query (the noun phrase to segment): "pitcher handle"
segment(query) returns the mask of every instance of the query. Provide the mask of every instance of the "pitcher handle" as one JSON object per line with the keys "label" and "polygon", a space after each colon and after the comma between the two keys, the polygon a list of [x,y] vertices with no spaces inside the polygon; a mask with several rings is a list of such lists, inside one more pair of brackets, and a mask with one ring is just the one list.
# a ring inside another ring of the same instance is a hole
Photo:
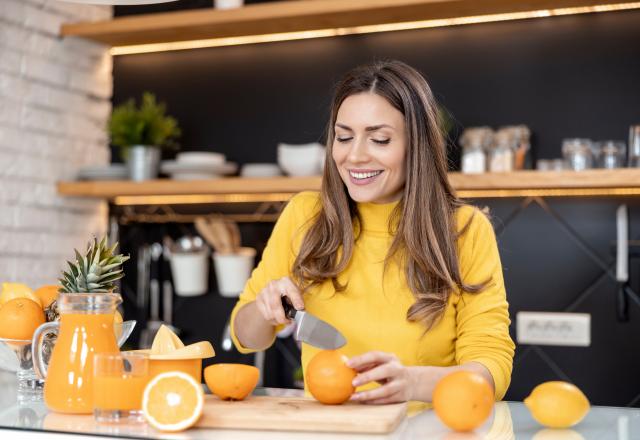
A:
{"label": "pitcher handle", "polygon": [[44,361],[42,351],[43,353],[43,345],[44,341],[43,338],[46,334],[53,333],[57,334],[59,330],[59,322],[57,321],[41,324],[35,331],[32,340],[32,344],[31,348],[32,352],[33,367],[38,379],[45,380],[47,373],[47,366]]}

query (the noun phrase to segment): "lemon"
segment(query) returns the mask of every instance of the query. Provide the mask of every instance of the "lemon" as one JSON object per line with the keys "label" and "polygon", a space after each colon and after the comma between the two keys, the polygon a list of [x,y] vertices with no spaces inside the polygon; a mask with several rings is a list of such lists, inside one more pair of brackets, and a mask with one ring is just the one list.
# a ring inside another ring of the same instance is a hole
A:
{"label": "lemon", "polygon": [[2,290],[0,293],[0,306],[11,300],[19,298],[26,298],[31,300],[37,303],[42,307],[42,303],[40,299],[33,292],[33,290],[26,285],[21,283],[3,282],[2,285]]}
{"label": "lemon", "polygon": [[524,401],[525,406],[529,409],[533,418],[541,424],[550,428],[567,428],[573,426],[581,421],[589,411],[590,407],[589,401],[579,388],[572,384],[560,381],[549,381],[541,384],[535,387],[531,393]]}

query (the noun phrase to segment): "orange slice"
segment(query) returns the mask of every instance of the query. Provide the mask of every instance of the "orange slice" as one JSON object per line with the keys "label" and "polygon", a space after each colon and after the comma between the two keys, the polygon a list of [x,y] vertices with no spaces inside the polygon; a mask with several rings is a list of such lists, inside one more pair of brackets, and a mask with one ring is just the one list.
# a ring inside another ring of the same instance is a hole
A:
{"label": "orange slice", "polygon": [[143,410],[144,416],[148,423],[155,428],[162,431],[175,432],[187,429],[195,424],[201,416],[203,410],[204,394],[201,386],[191,376],[181,372],[173,371],[160,374],[151,380],[145,388],[143,398]]}

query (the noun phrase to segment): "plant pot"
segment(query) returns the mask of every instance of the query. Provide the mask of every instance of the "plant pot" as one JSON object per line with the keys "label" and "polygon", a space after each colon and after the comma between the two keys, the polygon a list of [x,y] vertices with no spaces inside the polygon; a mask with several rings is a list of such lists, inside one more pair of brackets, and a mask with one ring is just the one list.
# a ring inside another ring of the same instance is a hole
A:
{"label": "plant pot", "polygon": [[208,263],[209,249],[196,252],[172,252],[170,259],[175,293],[179,296],[198,296],[207,293],[208,269]]}
{"label": "plant pot", "polygon": [[242,292],[254,266],[254,261],[256,253],[256,249],[245,247],[240,247],[236,253],[219,253],[217,252],[213,254],[213,259],[218,288],[220,295],[224,297],[237,297]]}
{"label": "plant pot", "polygon": [[140,145],[136,145],[128,148],[128,153],[126,161],[130,179],[136,181],[143,181],[157,178],[158,174],[161,155],[160,147]]}

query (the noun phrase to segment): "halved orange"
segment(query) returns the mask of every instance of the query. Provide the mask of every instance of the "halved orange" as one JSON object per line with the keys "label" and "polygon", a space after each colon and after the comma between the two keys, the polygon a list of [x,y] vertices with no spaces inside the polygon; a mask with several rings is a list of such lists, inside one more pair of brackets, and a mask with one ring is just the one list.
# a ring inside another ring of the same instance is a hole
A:
{"label": "halved orange", "polygon": [[162,431],[175,432],[187,429],[195,424],[203,413],[204,395],[201,385],[194,380],[191,376],[181,372],[172,371],[158,375],[149,382],[145,388],[143,398],[143,410],[144,416],[148,423],[155,428]]}
{"label": "halved orange", "polygon": [[259,379],[259,369],[253,366],[242,364],[215,364],[205,368],[204,373],[205,382],[213,394],[217,395],[221,400],[242,400],[248,396],[255,388]]}

